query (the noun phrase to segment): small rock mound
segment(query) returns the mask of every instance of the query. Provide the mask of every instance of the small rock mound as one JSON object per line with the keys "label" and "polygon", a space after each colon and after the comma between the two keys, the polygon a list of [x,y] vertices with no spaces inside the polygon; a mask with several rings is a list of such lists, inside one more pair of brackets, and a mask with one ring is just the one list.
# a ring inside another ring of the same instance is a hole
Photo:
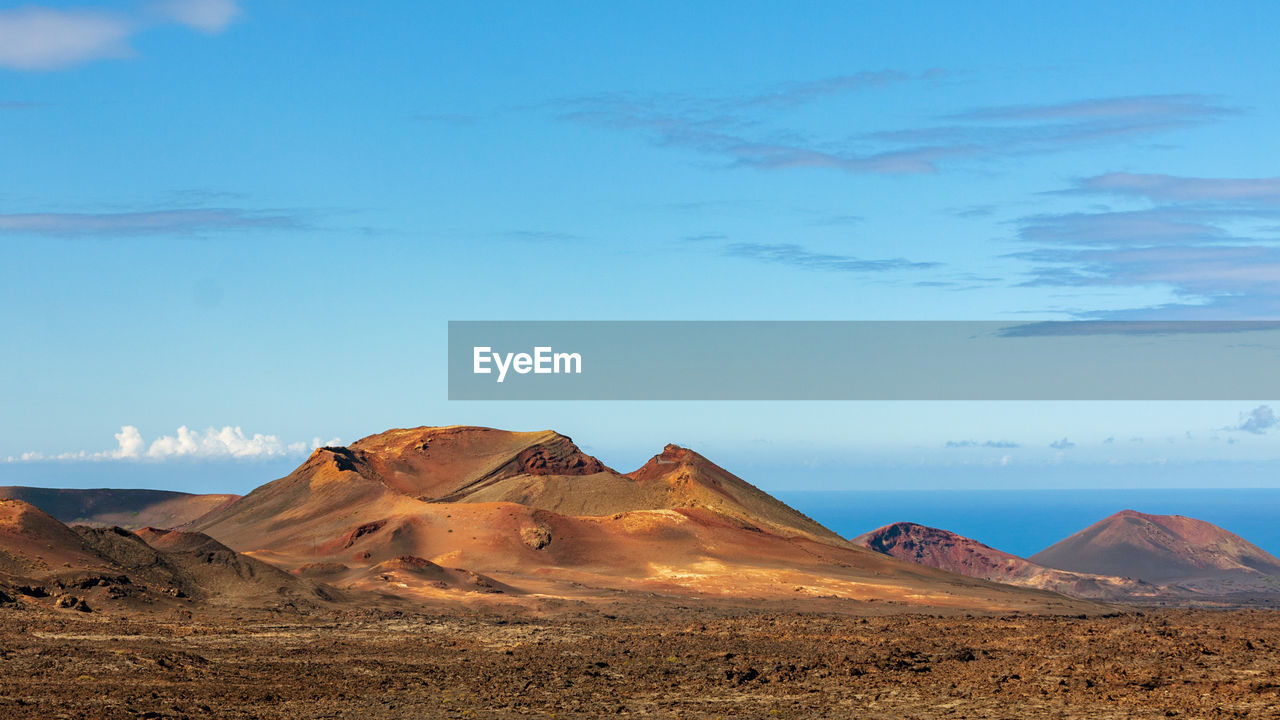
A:
{"label": "small rock mound", "polygon": [[548,546],[552,540],[552,535],[548,529],[540,525],[536,526],[529,526],[521,528],[520,533],[520,538],[525,545],[534,550],[540,550]]}
{"label": "small rock mound", "polygon": [[92,610],[85,600],[76,596],[67,594],[57,598],[55,602],[55,606],[62,609],[70,609],[85,613],[92,612]]}
{"label": "small rock mound", "polygon": [[350,568],[345,564],[337,562],[316,562],[305,564],[294,570],[294,574],[302,577],[311,578],[327,578],[347,572]]}

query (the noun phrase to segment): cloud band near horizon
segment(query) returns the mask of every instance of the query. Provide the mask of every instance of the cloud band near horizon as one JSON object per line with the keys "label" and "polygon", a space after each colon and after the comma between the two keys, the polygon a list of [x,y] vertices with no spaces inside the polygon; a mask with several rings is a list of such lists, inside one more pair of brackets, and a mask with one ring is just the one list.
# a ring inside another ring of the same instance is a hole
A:
{"label": "cloud band near horizon", "polygon": [[259,433],[248,435],[238,426],[208,427],[204,431],[192,430],[183,425],[172,435],[163,435],[148,443],[135,425],[125,425],[114,435],[117,445],[115,449],[97,452],[79,451],[48,455],[38,452],[29,452],[7,458],[7,462],[74,461],[109,461],[113,460],[136,461],[161,461],[175,459],[197,459],[248,460],[302,456],[318,447],[342,444],[338,437],[323,442],[320,437],[315,437],[309,442],[301,441],[285,443],[278,436]]}

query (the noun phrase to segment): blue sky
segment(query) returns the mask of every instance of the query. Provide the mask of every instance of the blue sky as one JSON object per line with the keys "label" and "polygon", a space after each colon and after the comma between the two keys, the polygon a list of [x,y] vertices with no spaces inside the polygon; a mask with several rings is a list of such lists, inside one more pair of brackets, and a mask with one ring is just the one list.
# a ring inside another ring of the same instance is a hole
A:
{"label": "blue sky", "polygon": [[[451,319],[863,319],[1274,318],[1280,315],[1280,103],[1273,37],[1280,10],[1274,3],[879,4],[817,3],[356,3],[175,0],[170,2],[5,4],[0,11],[0,276],[0,461],[0,482],[54,474],[70,483],[133,476],[148,462],[236,466],[248,487],[295,462],[314,442],[349,441],[393,426],[464,423],[563,431],[624,470],[675,440],[733,466],[757,468],[762,486],[857,486],[866,479],[956,468],[955,483],[978,486],[1016,483],[1073,483],[1061,468],[1079,467],[1079,483],[1184,484],[1208,474],[1256,484],[1258,464],[1280,457],[1269,397],[1246,403],[449,403],[445,398],[445,322]],[[177,487],[197,476],[173,465],[150,478]]]}

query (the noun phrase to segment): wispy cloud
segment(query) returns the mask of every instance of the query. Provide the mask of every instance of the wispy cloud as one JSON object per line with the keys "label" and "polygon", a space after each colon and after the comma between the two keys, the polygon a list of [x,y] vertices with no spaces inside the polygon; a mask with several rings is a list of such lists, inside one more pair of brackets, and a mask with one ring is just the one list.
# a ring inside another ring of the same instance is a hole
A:
{"label": "wispy cloud", "polygon": [[1269,405],[1260,405],[1249,412],[1241,415],[1239,424],[1229,429],[1247,432],[1259,435],[1263,434],[1280,425],[1280,420]]}
{"label": "wispy cloud", "polygon": [[163,0],[153,6],[154,11],[159,17],[179,23],[208,34],[216,34],[225,30],[243,14],[237,0]]}
{"label": "wispy cloud", "polygon": [[903,83],[910,79],[909,74],[896,70],[867,71],[815,80],[788,83],[772,89],[736,97],[720,98],[711,102],[720,109],[764,107],[770,106],[791,107],[815,101],[825,96]]}
{"label": "wispy cloud", "polygon": [[1082,287],[1161,287],[1170,289],[1180,301],[1157,307],[1087,314],[1101,319],[1263,319],[1280,317],[1280,236],[1273,224],[1280,215],[1280,178],[1212,178],[1130,173],[1110,173],[1082,179],[1055,194],[1112,198],[1127,204],[1147,205],[1028,216],[1018,220],[1018,237],[1036,247],[1012,255],[1032,264],[1026,285]]}
{"label": "wispy cloud", "polygon": [[997,206],[993,204],[981,204],[945,209],[943,212],[954,217],[963,218],[975,218],[988,217],[995,214],[997,210]]}
{"label": "wispy cloud", "polygon": [[117,14],[97,10],[77,9],[62,10],[33,6],[0,11],[0,66],[22,70],[47,70],[63,68],[91,60],[127,57],[133,53],[127,41],[136,30],[134,22]]}
{"label": "wispy cloud", "polygon": [[1113,210],[1090,213],[1081,212],[1030,216],[1021,219],[1020,237],[1024,240],[1039,243],[1080,246],[1145,246],[1217,243],[1231,238],[1230,232],[1214,222],[1222,215],[1201,210],[1177,207],[1161,207],[1139,210]]}
{"label": "wispy cloud", "polygon": [[671,93],[644,95],[606,93],[560,100],[557,106],[561,119],[642,134],[659,146],[687,148],[724,159],[731,166],[777,169],[804,167],[823,167],[855,172],[930,172],[941,154],[930,148],[868,152],[839,147],[839,143],[808,137],[795,130],[772,127],[764,118],[774,111],[815,102],[827,97],[906,82],[911,76],[896,70],[857,73],[812,81],[791,83],[763,91],[717,96]]}
{"label": "wispy cloud", "polygon": [[583,236],[560,231],[548,230],[519,229],[502,232],[501,236],[508,239],[522,241],[551,243],[564,242],[573,242],[583,240]]}
{"label": "wispy cloud", "polygon": [[200,233],[260,228],[295,228],[305,226],[299,217],[278,212],[267,213],[231,208],[184,208],[135,212],[95,213],[24,213],[0,214],[0,236],[7,234],[72,237],[81,236],[123,237],[145,235],[184,235]]}
{"label": "wispy cloud", "polygon": [[1280,293],[1280,248],[1255,245],[1233,245],[1229,246],[1174,246],[1101,249],[1097,250],[1047,249],[1020,255],[1025,258],[1054,265],[1037,268],[1030,285],[1079,286],[1083,285],[1138,286],[1170,285],[1183,295],[1208,299],[1221,294],[1270,295]]}
{"label": "wispy cloud", "polygon": [[323,443],[318,436],[309,442],[284,443],[277,436],[258,433],[248,435],[238,426],[211,427],[201,431],[194,431],[185,426],[179,427],[174,435],[162,435],[148,444],[136,426],[127,425],[114,435],[117,444],[114,449],[98,452],[79,451],[48,455],[37,452],[29,452],[7,458],[9,462],[64,461],[148,460],[159,461],[173,459],[258,459],[304,455],[315,448],[325,445],[338,445],[340,441],[337,437]]}
{"label": "wispy cloud", "polygon": [[903,258],[869,259],[846,255],[815,252],[809,250],[798,244],[786,243],[779,244],[761,243],[731,243],[724,247],[724,253],[731,257],[743,258],[812,270],[859,273],[871,273],[908,270],[921,270],[939,267],[940,263],[911,261]]}
{"label": "wispy cloud", "polygon": [[987,441],[964,440],[960,441],[947,441],[944,447],[950,449],[969,448],[1013,449],[1020,447],[1020,443],[1009,441]]}
{"label": "wispy cloud", "polygon": [[1107,335],[1152,336],[1187,335],[1215,335],[1280,330],[1280,321],[1265,320],[1259,321],[1146,320],[1076,320],[1072,321],[1050,321],[1025,323],[1004,327],[996,333],[1002,337],[1081,337]]}
{"label": "wispy cloud", "polygon": [[1102,119],[1112,122],[1122,118],[1134,118],[1146,121],[1154,118],[1175,119],[1213,118],[1228,111],[1206,96],[1192,94],[1133,96],[1088,99],[1054,104],[1033,104],[994,106],[979,108],[948,116],[956,120],[1018,121],[1029,120],[1071,120]]}
{"label": "wispy cloud", "polygon": [[179,24],[209,34],[221,33],[239,16],[240,8],[235,0],[168,0],[152,6],[149,11],[127,13],[90,8],[53,8],[33,5],[0,11],[0,68],[42,71],[64,69],[92,61],[129,57],[135,54],[129,42],[137,35],[158,25]]}
{"label": "wispy cloud", "polygon": [[642,133],[658,146],[685,148],[722,159],[730,166],[768,170],[794,168],[827,168],[853,172],[888,173],[909,173],[932,172],[943,157],[969,152],[965,149],[920,147],[876,152],[861,152],[840,148],[818,139],[799,137],[793,132],[771,130],[741,113],[751,104],[720,101],[711,103],[693,102],[682,96],[666,96],[640,99],[607,95],[567,101],[568,109],[560,115],[563,119],[616,129]]}
{"label": "wispy cloud", "polygon": [[1280,207],[1280,177],[1260,178],[1212,178],[1117,172],[1081,179],[1074,188],[1062,192],[1067,193],[1137,197],[1160,203],[1191,203],[1202,206],[1215,205],[1240,206],[1244,209],[1263,207]]}
{"label": "wispy cloud", "polygon": [[1204,96],[1171,96],[1102,98],[1047,105],[987,107],[945,117],[949,124],[876,132],[868,137],[899,143],[929,143],[936,147],[971,148],[976,155],[993,156],[1056,152],[1076,147],[1128,140],[1216,121],[1236,112]]}
{"label": "wispy cloud", "polygon": [[1053,104],[978,108],[938,118],[937,124],[834,136],[779,124],[769,110],[818,102],[835,95],[923,79],[892,70],[789,85],[767,92],[715,97],[675,93],[640,95],[611,93],[568,99],[560,102],[560,117],[567,120],[641,134],[658,146],[688,149],[721,159],[728,166],[772,170],[799,168],[825,168],[857,173],[933,173],[945,162],[962,159],[983,159],[1022,154],[1058,152],[1075,147],[1131,140],[1222,119],[1234,111],[1203,95],[1141,96],[1089,99]]}

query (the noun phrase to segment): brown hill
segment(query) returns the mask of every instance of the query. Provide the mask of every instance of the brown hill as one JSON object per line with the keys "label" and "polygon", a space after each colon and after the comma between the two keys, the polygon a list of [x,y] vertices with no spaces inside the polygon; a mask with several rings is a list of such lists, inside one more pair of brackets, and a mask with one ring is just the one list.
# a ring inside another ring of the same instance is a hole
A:
{"label": "brown hill", "polygon": [[898,601],[931,606],[1014,609],[1064,607],[1071,603],[1058,596],[1021,591],[904,563],[857,547],[690,450],[669,446],[638,471],[621,475],[579,450],[568,437],[552,432],[518,433],[484,428],[448,427],[395,430],[365,438],[346,448],[320,448],[292,474],[265,485],[190,526],[236,549],[305,576],[331,578],[341,586],[429,596],[442,593],[436,571],[410,572],[404,557],[482,575],[515,591],[566,596],[594,596],[619,590],[639,590],[737,598],[827,596]]}
{"label": "brown hill", "polygon": [[108,607],[136,609],[143,607],[168,607],[195,599],[251,607],[277,607],[290,604],[320,604],[340,598],[338,594],[313,582],[286,574],[271,565],[240,555],[202,534],[155,531],[156,548],[124,529],[81,526],[70,528],[36,507],[20,500],[0,500],[0,598],[26,598],[25,602],[46,602],[60,607],[86,611]]}
{"label": "brown hill", "polygon": [[88,572],[111,572],[110,564],[88,547],[78,534],[48,514],[23,500],[0,500],[0,576],[7,576],[12,580],[40,580]]}
{"label": "brown hill", "polygon": [[1106,518],[1034,555],[1030,559],[1040,564],[1065,570],[1127,576],[1159,583],[1173,583],[1204,592],[1218,593],[1264,591],[1280,592],[1280,560],[1238,536],[1207,522],[1177,515],[1149,515],[1126,509]]}
{"label": "brown hill", "polygon": [[[100,551],[126,570],[144,574],[163,567],[166,581],[186,595],[202,599],[220,599],[277,601],[283,598],[305,602],[335,600],[338,594],[315,583],[289,574],[265,562],[240,554],[202,533],[146,528],[134,534],[115,529],[82,528],[76,528],[83,536],[100,539],[95,545]],[[142,545],[151,550],[152,555],[135,555],[132,548],[123,551],[123,545]]]}
{"label": "brown hill", "polygon": [[[559,474],[515,475],[450,499],[461,502],[511,502],[568,515],[597,516],[640,510],[701,508],[765,528],[785,536],[801,536],[843,545],[839,536],[693,451],[669,444],[642,467],[630,473],[620,475],[591,459],[598,471],[585,478]],[[557,442],[568,442],[568,438],[556,434]]]}
{"label": "brown hill", "polygon": [[1066,571],[1045,567],[1015,555],[1001,551],[969,538],[948,531],[908,522],[898,522],[880,528],[853,539],[853,543],[897,558],[967,576],[1003,583],[1052,591],[1075,597],[1105,600],[1149,599],[1164,594],[1165,590],[1152,584],[1130,578]]}
{"label": "brown hill", "polygon": [[102,526],[117,526],[132,529],[149,526],[170,528],[189,523],[210,512],[234,501],[239,496],[227,494],[191,494],[179,492],[141,489],[62,489],[16,486],[0,487],[0,498],[22,500],[39,508],[63,523]]}

